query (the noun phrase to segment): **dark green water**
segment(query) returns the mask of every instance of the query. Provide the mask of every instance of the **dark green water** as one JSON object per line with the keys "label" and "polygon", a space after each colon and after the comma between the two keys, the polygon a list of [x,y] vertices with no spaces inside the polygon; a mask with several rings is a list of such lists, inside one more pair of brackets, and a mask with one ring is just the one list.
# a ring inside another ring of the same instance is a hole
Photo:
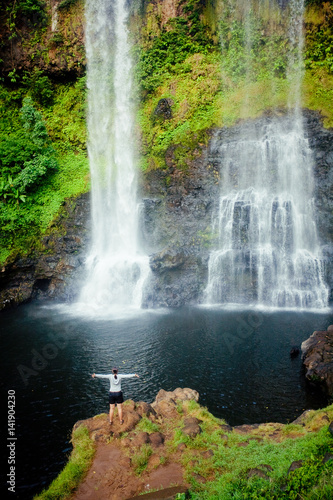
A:
{"label": "dark green water", "polygon": [[333,314],[277,311],[245,311],[196,308],[173,311],[146,312],[139,315],[120,318],[86,319],[71,316],[68,309],[42,307],[32,304],[1,315],[1,377],[2,399],[7,402],[7,390],[16,390],[16,465],[17,477],[15,498],[30,498],[48,484],[60,471],[70,450],[69,439],[72,427],[76,421],[108,410],[107,394],[108,382],[91,378],[91,372],[109,373],[112,366],[117,365],[123,373],[137,372],[141,378],[124,381],[124,398],[152,402],[160,388],[171,391],[177,387],[190,387],[201,393],[199,402],[217,416],[225,419],[232,425],[270,421],[288,422],[293,420],[306,409],[324,406],[326,402],[320,393],[307,386],[302,373],[300,357],[291,360],[289,353],[292,346],[301,344],[314,330],[325,329],[333,322]]}

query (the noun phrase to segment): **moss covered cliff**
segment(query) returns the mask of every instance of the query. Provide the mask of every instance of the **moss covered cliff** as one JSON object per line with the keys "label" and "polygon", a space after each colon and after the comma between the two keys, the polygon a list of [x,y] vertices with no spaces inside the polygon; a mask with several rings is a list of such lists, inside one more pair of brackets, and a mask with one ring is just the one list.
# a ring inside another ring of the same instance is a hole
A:
{"label": "moss covered cliff", "polygon": [[[137,0],[131,3],[131,31],[134,44],[132,55],[135,65],[138,145],[141,168],[148,173],[158,169],[166,172],[172,166],[174,179],[187,175],[209,141],[209,132],[213,127],[231,126],[241,119],[258,117],[272,108],[282,110],[287,107],[290,81],[286,76],[288,44],[286,37],[286,17],[284,9],[262,7],[265,3],[256,1],[212,0]],[[86,149],[85,98],[84,0],[5,0],[0,8],[0,67],[1,75],[0,98],[0,262],[12,260],[18,255],[27,255],[34,251],[48,251],[42,242],[42,236],[53,231],[66,231],[56,220],[65,201],[89,190],[89,176]],[[307,1],[305,21],[305,72],[302,87],[302,106],[322,113],[326,128],[333,124],[332,98],[333,94],[333,2]],[[39,126],[46,129],[43,140],[35,134]],[[167,173],[163,180],[167,188],[172,179]],[[34,123],[28,121],[34,115]]]}

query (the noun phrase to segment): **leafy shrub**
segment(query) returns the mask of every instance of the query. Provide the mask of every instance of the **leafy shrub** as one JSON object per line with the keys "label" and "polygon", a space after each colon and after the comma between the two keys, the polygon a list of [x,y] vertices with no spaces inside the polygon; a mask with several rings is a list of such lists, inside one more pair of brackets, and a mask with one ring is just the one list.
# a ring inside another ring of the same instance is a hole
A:
{"label": "leafy shrub", "polygon": [[34,100],[43,106],[49,106],[53,103],[54,97],[54,88],[52,83],[48,76],[44,75],[43,71],[35,68],[33,72],[27,74],[23,77],[24,85],[28,88],[29,92]]}
{"label": "leafy shrub", "polygon": [[333,5],[328,2],[322,3],[321,22],[312,23],[308,22],[306,26],[306,50],[305,57],[306,67],[313,70],[320,68],[324,68],[331,73],[333,73]]}
{"label": "leafy shrub", "polygon": [[71,6],[77,2],[77,0],[63,0],[59,3],[58,8],[58,10],[65,10],[70,8],[70,6]]}
{"label": "leafy shrub", "polygon": [[2,197],[4,200],[13,199],[25,201],[25,197],[22,197],[25,192],[37,187],[43,178],[48,174],[57,170],[58,166],[56,158],[56,153],[51,144],[41,113],[35,109],[30,98],[25,98],[20,112],[23,126],[24,132],[14,133],[0,142],[0,170],[2,177],[1,183],[2,189]]}
{"label": "leafy shrub", "polygon": [[45,7],[45,1],[41,0],[19,0],[15,3],[17,3],[18,7],[19,10],[25,14],[29,14],[43,11]]}
{"label": "leafy shrub", "polygon": [[177,17],[169,20],[166,26],[161,29],[161,33],[157,36],[151,32],[150,36],[150,46],[144,50],[140,50],[139,61],[136,74],[142,88],[149,93],[153,92],[163,81],[165,74],[179,72],[180,66],[190,54],[201,53],[206,54],[215,48],[211,34],[208,27],[204,25],[200,18],[200,14],[202,11],[202,3],[198,0],[190,0],[187,2],[180,2],[183,6],[183,11],[186,17]]}
{"label": "leafy shrub", "polygon": [[26,190],[32,186],[36,186],[40,182],[41,178],[52,171],[57,170],[58,164],[56,159],[52,157],[45,155],[39,155],[38,157],[25,163],[24,168],[18,175],[15,179],[14,186]]}

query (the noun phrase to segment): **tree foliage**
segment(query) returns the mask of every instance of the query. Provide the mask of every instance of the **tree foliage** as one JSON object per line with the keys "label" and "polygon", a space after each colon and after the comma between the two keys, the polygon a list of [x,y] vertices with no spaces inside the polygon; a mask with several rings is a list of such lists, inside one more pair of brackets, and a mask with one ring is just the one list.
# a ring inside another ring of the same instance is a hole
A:
{"label": "tree foliage", "polygon": [[0,178],[1,186],[0,195],[4,201],[25,201],[26,195],[30,191],[38,186],[43,178],[57,170],[58,165],[56,157],[56,153],[50,141],[41,113],[34,108],[31,98],[25,98],[20,113],[23,130],[10,134],[2,139],[0,143]]}
{"label": "tree foliage", "polygon": [[149,34],[149,48],[140,51],[136,76],[141,86],[146,92],[151,93],[160,85],[167,74],[175,73],[179,70],[181,65],[189,55],[197,53],[207,54],[215,48],[209,28],[203,24],[200,15],[202,11],[202,5],[200,0],[190,0],[185,3],[184,1],[180,2],[184,15],[169,20],[162,28],[158,37],[153,33]]}
{"label": "tree foliage", "polygon": [[333,74],[333,7],[332,2],[325,2],[321,2],[321,22],[311,23],[307,23],[306,30],[306,50],[305,59],[307,68],[314,70],[322,68]]}

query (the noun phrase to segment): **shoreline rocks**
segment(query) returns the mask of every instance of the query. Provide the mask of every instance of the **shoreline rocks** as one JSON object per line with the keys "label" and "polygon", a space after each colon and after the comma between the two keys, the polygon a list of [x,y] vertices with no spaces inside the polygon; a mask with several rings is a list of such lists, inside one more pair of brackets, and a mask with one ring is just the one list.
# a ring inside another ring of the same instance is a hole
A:
{"label": "shoreline rocks", "polygon": [[305,341],[301,345],[303,364],[306,370],[305,377],[312,383],[319,385],[328,397],[333,397],[333,325],[330,325],[326,331],[316,331]]}

